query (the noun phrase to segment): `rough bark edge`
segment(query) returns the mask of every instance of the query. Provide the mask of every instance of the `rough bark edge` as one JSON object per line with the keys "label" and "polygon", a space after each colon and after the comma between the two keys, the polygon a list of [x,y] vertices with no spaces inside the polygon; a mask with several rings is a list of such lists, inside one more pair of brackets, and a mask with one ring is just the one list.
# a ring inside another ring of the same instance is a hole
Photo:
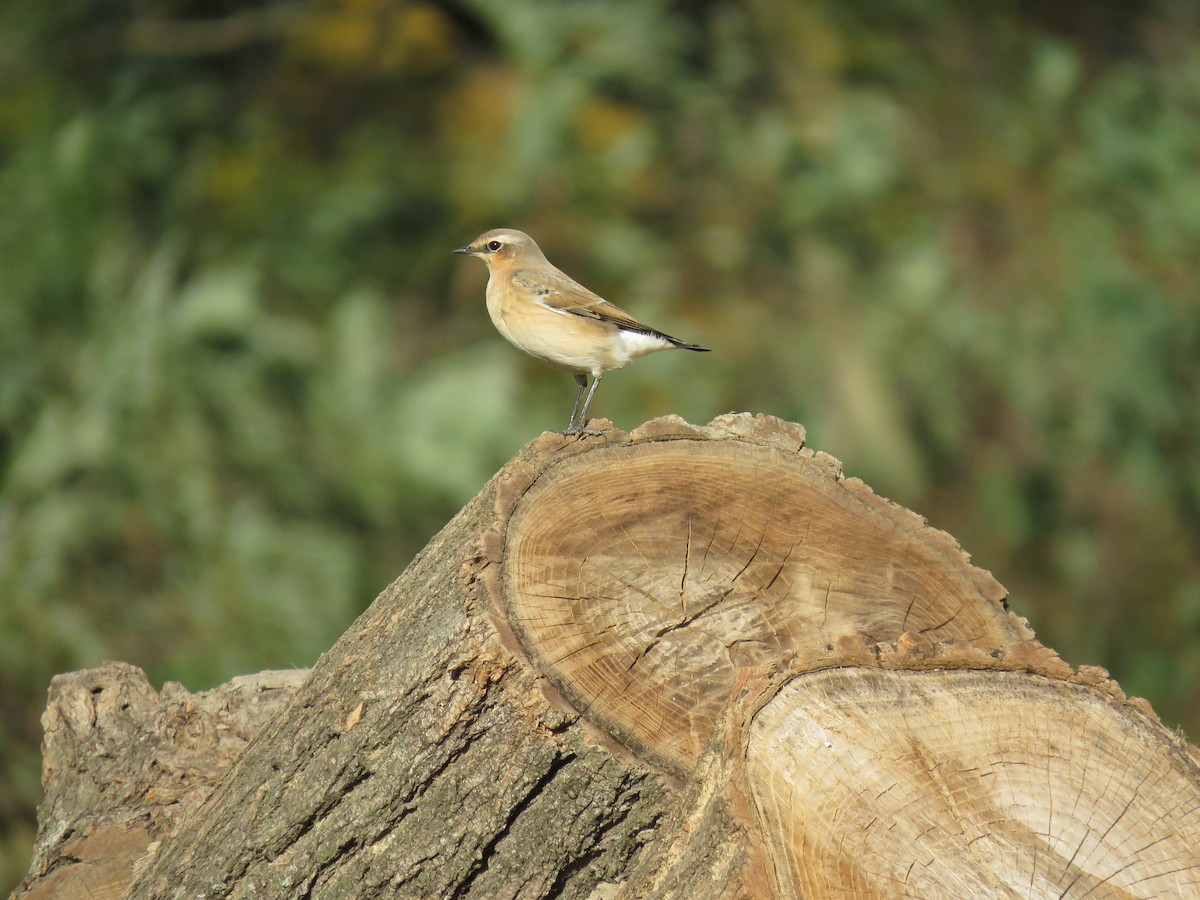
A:
{"label": "rough bark edge", "polygon": [[1200,764],[1200,748],[1190,743],[1179,733],[1165,726],[1146,699],[1126,694],[1108,671],[1099,666],[1085,665],[1074,669],[1052,649],[1033,638],[990,652],[965,641],[946,642],[930,647],[922,647],[916,634],[906,633],[896,641],[877,644],[866,643],[856,635],[848,635],[827,648],[827,652],[796,659],[784,670],[747,672],[732,704],[743,710],[740,714],[747,725],[762,707],[772,700],[784,684],[804,675],[836,668],[871,668],[892,671],[921,672],[956,671],[991,671],[1029,674],[1055,681],[1092,688],[1104,696],[1108,702],[1145,721],[1147,726],[1158,731],[1173,750]]}
{"label": "rough bark edge", "polygon": [[[361,748],[389,746],[410,725],[381,725],[377,717],[419,692],[395,686],[409,680],[400,656],[421,663],[413,678],[448,694],[430,712],[461,747],[498,739],[495,728],[476,724],[502,706],[523,736],[547,741],[544,776],[533,781],[493,778],[476,805],[487,807],[458,840],[438,836],[439,820],[430,832],[440,855],[453,855],[451,869],[404,857],[399,875],[378,876],[419,895],[440,896],[445,892],[424,890],[424,882],[455,877],[464,858],[471,867],[457,889],[480,889],[505,866],[553,855],[563,863],[549,872],[556,895],[583,896],[593,885],[615,881],[657,833],[657,824],[677,803],[677,794],[657,770],[638,761],[633,765],[598,748],[575,713],[553,709],[534,685],[538,673],[503,646],[488,610],[478,602],[478,582],[488,569],[482,538],[492,521],[497,485],[537,455],[527,445],[442,528],[314,666],[303,686],[236,764],[203,809],[166,840],[130,889],[135,897],[174,897],[183,889],[230,897],[279,889],[280,872],[289,877],[287,896],[385,896],[358,882],[353,894],[346,888],[358,866],[357,842],[323,841],[339,827],[331,819],[350,808],[348,797],[372,792],[400,767],[409,778],[412,762],[387,753],[369,763],[367,777],[360,777]],[[348,778],[331,782],[326,794],[338,794],[329,810],[320,798],[293,828],[268,839],[248,834],[254,846],[228,853],[226,837],[292,792],[275,789],[280,779],[312,783],[315,766],[294,760],[291,749],[271,758],[261,748],[274,745],[282,728],[300,749],[311,732],[321,738],[323,751],[346,739],[359,748],[344,768]],[[553,839],[539,842],[530,854],[505,855],[520,825],[523,842],[530,832],[522,816],[541,807],[560,826]],[[433,787],[460,771],[422,753],[419,777]],[[369,835],[367,844],[402,845],[390,837],[412,822],[371,826],[387,829],[382,840]],[[560,435],[544,435],[540,444],[571,443]],[[250,809],[249,816],[224,816],[225,807]],[[389,672],[386,690],[377,695],[375,678]],[[414,626],[423,637],[418,648],[406,637]],[[344,696],[347,700],[333,713],[327,698]],[[318,862],[309,851],[315,843],[329,857]],[[510,752],[504,759],[511,767],[526,757]],[[590,811],[594,828],[571,810]],[[205,855],[212,846],[223,852],[215,858]],[[490,822],[505,819],[494,832]],[[460,755],[451,747],[451,763]],[[405,646],[400,654],[386,648]]]}

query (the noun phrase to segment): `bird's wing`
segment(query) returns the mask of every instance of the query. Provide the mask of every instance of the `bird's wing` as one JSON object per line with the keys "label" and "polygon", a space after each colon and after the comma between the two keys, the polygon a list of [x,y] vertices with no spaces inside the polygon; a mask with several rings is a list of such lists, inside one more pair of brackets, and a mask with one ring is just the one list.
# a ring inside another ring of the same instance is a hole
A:
{"label": "bird's wing", "polygon": [[556,311],[580,316],[614,324],[623,329],[642,333],[659,334],[656,330],[642,323],[620,308],[579,284],[559,270],[546,271],[526,269],[515,272],[512,277],[514,285],[528,292],[536,302]]}

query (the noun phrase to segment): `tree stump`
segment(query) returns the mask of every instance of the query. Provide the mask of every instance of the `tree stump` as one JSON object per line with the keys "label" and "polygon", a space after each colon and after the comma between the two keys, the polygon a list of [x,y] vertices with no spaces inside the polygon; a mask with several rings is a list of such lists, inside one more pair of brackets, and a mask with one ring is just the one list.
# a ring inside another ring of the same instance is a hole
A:
{"label": "tree stump", "polygon": [[[1003,588],[943,533],[844,475],[835,459],[805,449],[802,428],[767,417],[736,415],[700,428],[668,416],[627,435],[608,427],[601,439],[544,435],[531,443],[458,514],[296,687],[196,809],[171,821],[145,813],[146,799],[100,785],[90,804],[142,833],[107,870],[116,897],[679,897],[1180,896],[1200,890],[1200,755],[1096,669],[1072,670],[1036,641],[1027,624],[1007,610]],[[71,858],[66,829],[85,830],[96,818],[59,802],[81,775],[50,763],[64,752],[47,731],[47,789],[35,866],[17,896],[41,896]]]}

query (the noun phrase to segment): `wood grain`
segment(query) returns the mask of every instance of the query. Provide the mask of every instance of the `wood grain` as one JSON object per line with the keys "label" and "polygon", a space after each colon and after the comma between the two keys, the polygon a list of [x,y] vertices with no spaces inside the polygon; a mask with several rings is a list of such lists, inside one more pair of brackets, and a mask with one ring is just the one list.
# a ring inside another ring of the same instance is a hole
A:
{"label": "wood grain", "polygon": [[746,743],[746,779],[758,822],[771,849],[778,896],[891,898],[906,897],[1180,897],[1200,895],[1200,767],[1158,723],[1090,686],[1022,672],[912,671],[842,668],[801,675],[785,685],[754,718]]}
{"label": "wood grain", "polygon": [[635,751],[678,772],[693,766],[740,669],[775,666],[852,634],[870,643],[894,640],[907,631],[926,644],[962,639],[984,648],[999,648],[1033,634],[1003,606],[1003,588],[970,563],[954,541],[852,481],[848,483],[828,458],[740,441],[669,440],[615,446],[570,457],[548,468],[517,504],[508,526],[504,562],[506,616],[535,664],[566,697]]}

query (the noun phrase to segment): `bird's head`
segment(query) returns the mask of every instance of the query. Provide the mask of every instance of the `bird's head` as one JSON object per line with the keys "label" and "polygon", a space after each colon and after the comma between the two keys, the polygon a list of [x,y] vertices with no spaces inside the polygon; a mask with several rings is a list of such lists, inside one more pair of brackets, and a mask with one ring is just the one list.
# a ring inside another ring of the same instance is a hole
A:
{"label": "bird's head", "polygon": [[490,268],[503,268],[526,265],[536,262],[544,262],[545,258],[537,244],[526,233],[513,229],[499,228],[484,232],[468,245],[456,249],[452,252],[466,254],[482,259]]}

